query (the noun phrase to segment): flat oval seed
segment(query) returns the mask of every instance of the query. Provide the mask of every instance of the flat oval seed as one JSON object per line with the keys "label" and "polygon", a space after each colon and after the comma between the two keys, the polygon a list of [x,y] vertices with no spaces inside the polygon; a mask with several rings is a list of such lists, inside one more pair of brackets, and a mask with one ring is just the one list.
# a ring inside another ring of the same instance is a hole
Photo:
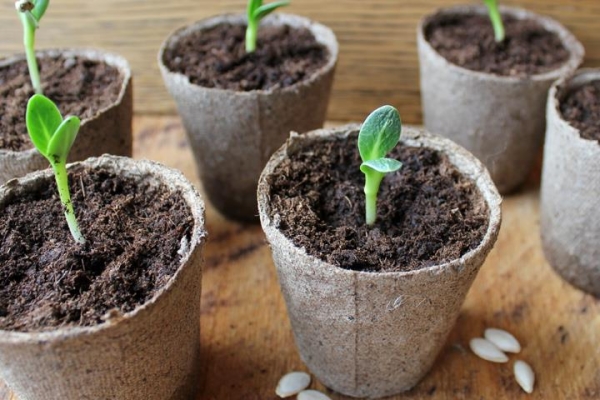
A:
{"label": "flat oval seed", "polygon": [[478,356],[483,359],[492,362],[503,363],[508,361],[508,357],[495,345],[491,342],[485,339],[481,338],[475,338],[470,340],[470,347],[473,352]]}
{"label": "flat oval seed", "polygon": [[518,353],[522,350],[520,344],[514,336],[510,333],[504,330],[500,329],[492,328],[485,329],[484,338],[496,345],[499,349],[505,352]]}
{"label": "flat oval seed", "polygon": [[325,394],[316,390],[305,390],[301,392],[297,395],[297,400],[331,400],[331,398]]}
{"label": "flat oval seed", "polygon": [[533,371],[529,364],[521,360],[517,360],[514,364],[514,368],[513,368],[515,376],[517,382],[526,393],[532,393],[535,381],[535,376]]}
{"label": "flat oval seed", "polygon": [[310,384],[311,378],[307,373],[303,372],[292,372],[283,376],[280,380],[278,384],[276,389],[276,393],[279,397],[283,398],[291,396],[297,394],[307,388]]}

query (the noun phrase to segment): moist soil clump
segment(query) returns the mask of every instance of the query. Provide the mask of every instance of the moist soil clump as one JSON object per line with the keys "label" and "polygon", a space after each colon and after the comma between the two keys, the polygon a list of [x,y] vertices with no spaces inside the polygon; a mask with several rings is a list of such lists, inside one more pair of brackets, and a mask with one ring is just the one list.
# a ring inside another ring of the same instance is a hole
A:
{"label": "moist soil clump", "polygon": [[542,25],[533,20],[503,16],[506,35],[505,40],[499,44],[495,41],[493,29],[489,18],[485,15],[457,15],[450,16],[440,16],[434,19],[426,26],[425,33],[426,38],[435,50],[450,62],[470,70],[506,76],[527,76],[544,73],[558,68],[568,60],[569,52],[563,45],[558,35],[545,29]]}
{"label": "moist soil clump", "polygon": [[578,129],[582,138],[600,142],[600,80],[595,80],[570,91],[560,103],[560,110],[563,117],[573,126]]}
{"label": "moist soil clump", "polygon": [[172,71],[186,75],[192,83],[203,87],[225,89],[239,91],[266,90],[291,86],[308,78],[325,65],[329,56],[327,48],[317,42],[313,34],[306,28],[296,28],[288,26],[260,26],[258,33],[256,52],[247,53],[245,49],[245,26],[229,24],[223,24],[207,30],[190,34],[181,39],[173,46],[164,51],[163,62]]}
{"label": "moist soil clump", "polygon": [[352,270],[382,272],[415,270],[456,259],[480,244],[489,223],[489,213],[485,202],[475,184],[462,176],[443,154],[427,148],[397,146],[389,155],[403,163],[400,170],[385,177],[381,185],[378,200],[378,217],[374,227],[365,226],[364,176],[359,169],[361,163],[356,138],[323,143],[294,154],[279,165],[271,178],[271,217],[280,221],[278,227],[297,247],[304,247],[308,253],[334,265]]}
{"label": "moist soil clump", "polygon": [[[118,98],[123,81],[118,69],[104,63],[75,56],[71,57],[38,58],[43,94],[55,102],[63,115],[75,115],[83,119],[92,117],[99,111],[112,105]],[[33,147],[27,133],[25,121],[25,113],[29,98],[35,93],[32,87],[26,61],[22,61],[0,68],[0,133],[0,149],[19,151],[27,150]]]}
{"label": "moist soil clump", "polygon": [[87,242],[83,245],[76,244],[69,232],[53,179],[47,179],[39,190],[7,201],[0,211],[0,329],[18,331],[43,331],[65,326],[90,326],[103,322],[106,314],[115,309],[122,313],[130,311],[149,300],[173,275],[179,267],[180,258],[178,251],[183,238],[191,239],[193,224],[191,212],[180,193],[169,193],[165,187],[139,183],[101,168],[87,169],[81,167],[69,173],[72,198],[82,232]]}

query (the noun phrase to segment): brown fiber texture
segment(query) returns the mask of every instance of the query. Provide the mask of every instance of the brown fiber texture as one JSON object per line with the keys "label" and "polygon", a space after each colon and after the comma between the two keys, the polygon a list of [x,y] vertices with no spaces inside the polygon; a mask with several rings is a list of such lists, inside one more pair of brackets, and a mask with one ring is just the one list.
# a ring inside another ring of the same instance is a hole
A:
{"label": "brown fiber texture", "polygon": [[[102,166],[130,178],[157,185],[163,184],[171,190],[180,191],[194,218],[194,229],[190,242],[182,242],[180,266],[171,279],[147,302],[124,314],[114,312],[106,322],[90,327],[60,328],[52,331],[33,333],[0,331],[0,375],[20,400],[58,399],[65,400],[93,399],[98,400],[120,399],[135,400],[188,400],[194,397],[199,367],[199,320],[202,265],[202,250],[206,235],[204,224],[204,205],[197,192],[181,173],[150,161],[135,161],[125,157],[105,156],[90,159],[80,164],[89,167]],[[50,179],[51,172],[47,170],[31,174],[0,187],[0,204],[6,199],[38,185],[45,179]]]}
{"label": "brown fiber texture", "polygon": [[[106,63],[117,68],[121,76],[122,84],[116,101],[107,107],[99,110],[92,116],[82,119],[81,127],[77,139],[74,143],[69,155],[69,162],[79,161],[95,156],[106,154],[125,156],[132,156],[132,116],[133,110],[131,70],[126,60],[119,56],[93,49],[61,49],[59,50],[44,50],[36,53],[38,58],[49,57],[54,58],[60,55],[67,57],[77,57],[81,59],[88,59]],[[49,162],[35,149],[19,151],[0,149],[0,185],[10,179],[23,176],[28,173],[49,167]],[[0,61],[0,66],[22,61],[26,56],[18,55]]]}
{"label": "brown fiber texture", "polygon": [[424,36],[429,22],[443,15],[472,14],[486,15],[485,6],[458,6],[441,10],[423,19],[418,28],[417,37],[420,68],[421,90],[424,125],[429,131],[449,138],[470,151],[486,165],[500,193],[508,193],[515,190],[525,181],[542,145],[545,126],[545,103],[548,90],[553,81],[574,71],[582,62],[584,49],[574,36],[556,21],[520,9],[501,7],[503,15],[534,20],[548,30],[556,33],[569,53],[569,59],[560,67],[544,73],[523,77],[502,76],[468,70],[451,63],[434,50]]}
{"label": "brown fiber texture", "polygon": [[331,389],[346,395],[358,397],[379,397],[388,396],[410,389],[426,374],[433,364],[455,322],[469,287],[496,240],[501,220],[501,199],[484,166],[465,150],[451,142],[411,127],[403,127],[401,146],[428,147],[444,153],[465,177],[475,182],[489,209],[489,225],[481,242],[475,249],[452,261],[412,271],[379,273],[355,271],[334,266],[306,253],[304,249],[296,246],[278,228],[280,217],[271,213],[269,177],[287,156],[307,146],[319,146],[320,142],[358,135],[359,125],[350,125],[330,130],[321,130],[291,137],[285,145],[274,154],[264,170],[259,183],[258,200],[262,227],[270,244],[298,349],[303,360],[320,381]]}
{"label": "brown fiber texture", "polygon": [[175,100],[194,153],[202,183],[209,200],[226,217],[239,220],[257,221],[256,189],[259,176],[271,154],[285,141],[291,131],[303,132],[321,127],[324,123],[338,54],[338,44],[332,31],[324,26],[301,17],[283,14],[274,14],[261,22],[261,26],[285,25],[308,28],[318,41],[328,49],[329,57],[325,65],[307,79],[283,89],[257,90],[246,92],[201,87],[190,83],[185,75],[170,71],[163,62],[165,51],[187,35],[193,32],[205,30],[220,24],[245,24],[245,17],[238,15],[227,15],[210,18],[177,30],[165,41],[159,53],[159,65],[168,90]]}
{"label": "brown fiber texture", "polygon": [[582,138],[579,131],[563,118],[559,108],[567,93],[592,81],[600,79],[600,69],[584,69],[577,72],[573,77],[559,81],[550,90],[547,107],[547,126],[541,189],[541,233],[544,252],[548,261],[563,278],[575,286],[600,298],[600,143],[595,140]]}

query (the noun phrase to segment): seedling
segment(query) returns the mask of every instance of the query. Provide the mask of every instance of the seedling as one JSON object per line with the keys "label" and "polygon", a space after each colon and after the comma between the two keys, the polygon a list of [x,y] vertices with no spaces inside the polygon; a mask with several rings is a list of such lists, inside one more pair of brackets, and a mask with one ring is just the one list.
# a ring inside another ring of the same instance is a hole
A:
{"label": "seedling", "polygon": [[45,12],[49,4],[49,0],[18,0],[14,3],[23,26],[24,40],[24,44],[27,62],[32,85],[36,93],[42,94],[42,91],[39,70],[35,54],[35,32],[39,25],[39,23]]}
{"label": "seedling", "polygon": [[70,150],[79,130],[81,120],[75,116],[67,116],[64,120],[57,107],[51,100],[40,94],[36,94],[28,102],[26,114],[26,123],[30,138],[37,149],[50,163],[54,172],[59,195],[70,231],[75,241],[81,244],[86,242],[80,231],[76,218],[70,196],[66,166],[67,158]]}
{"label": "seedling", "polygon": [[385,174],[399,170],[402,165],[399,161],[384,156],[395,147],[399,140],[401,132],[401,120],[398,112],[394,107],[387,105],[379,108],[372,112],[363,123],[358,136],[358,147],[362,162],[360,169],[365,174],[365,183],[364,192],[366,196],[366,225],[371,225],[375,223],[377,212],[377,200],[380,184]]}
{"label": "seedling", "polygon": [[266,16],[278,8],[289,5],[291,1],[287,0],[277,1],[263,5],[261,0],[248,0],[247,13],[247,20],[248,20],[246,32],[246,51],[249,53],[256,51],[257,34],[260,21]]}
{"label": "seedling", "polygon": [[505,32],[504,27],[499,9],[497,0],[483,0],[488,10],[489,16],[494,30],[495,38],[495,42],[499,43],[503,41],[505,37]]}

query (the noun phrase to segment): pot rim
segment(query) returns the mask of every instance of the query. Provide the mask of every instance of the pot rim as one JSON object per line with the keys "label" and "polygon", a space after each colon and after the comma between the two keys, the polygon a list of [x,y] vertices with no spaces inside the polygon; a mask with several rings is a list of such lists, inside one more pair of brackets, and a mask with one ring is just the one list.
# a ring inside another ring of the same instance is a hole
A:
{"label": "pot rim", "polygon": [[560,124],[560,129],[568,135],[571,140],[576,140],[582,144],[598,151],[600,150],[600,143],[599,141],[582,137],[579,130],[568,122],[563,116],[560,110],[560,105],[569,91],[570,91],[592,81],[600,81],[600,68],[582,68],[569,75],[562,78],[554,82],[550,88],[548,97],[547,112],[548,116],[552,116],[555,121]]}
{"label": "pot rim", "polygon": [[443,263],[408,271],[392,271],[374,272],[350,270],[328,263],[320,258],[307,253],[304,247],[298,247],[284,234],[276,226],[270,215],[270,200],[269,196],[270,186],[266,178],[273,174],[274,169],[287,157],[288,149],[293,152],[310,144],[325,140],[332,141],[343,139],[353,135],[357,135],[361,124],[349,124],[333,128],[316,130],[300,135],[293,132],[285,144],[276,151],[267,164],[260,177],[258,188],[258,202],[261,224],[269,242],[285,242],[301,256],[333,269],[338,273],[346,274],[354,276],[383,277],[396,278],[425,273],[435,275],[442,274],[449,270],[461,270],[473,258],[481,252],[491,248],[497,237],[501,222],[501,206],[502,200],[485,166],[468,151],[448,139],[430,133],[421,128],[409,125],[403,125],[400,143],[414,147],[427,147],[441,152],[446,155],[461,174],[474,182],[488,206],[489,210],[489,220],[486,232],[477,247],[464,254],[459,258]]}
{"label": "pot rim", "polygon": [[[101,115],[119,106],[122,102],[129,86],[131,85],[132,75],[131,67],[126,59],[120,55],[99,49],[91,48],[56,48],[54,49],[44,49],[36,51],[36,56],[39,58],[56,57],[61,55],[72,56],[77,56],[100,62],[103,62],[113,67],[117,68],[122,79],[122,82],[117,99],[110,104],[98,110],[91,117],[82,119],[81,124],[82,128],[86,124],[97,119]],[[25,53],[17,53],[0,60],[0,69],[11,64],[25,60],[26,58]],[[5,149],[0,149],[0,156],[12,154],[26,154],[31,155],[39,153],[33,146],[32,148],[20,151],[16,151]]]}
{"label": "pot rim", "polygon": [[[206,240],[207,234],[205,226],[205,205],[198,192],[187,178],[179,171],[150,160],[136,160],[126,157],[105,154],[100,157],[88,158],[88,160],[67,164],[68,170],[80,165],[92,168],[99,166],[113,167],[118,164],[127,166],[126,171],[131,172],[130,176],[142,179],[149,176],[153,177],[170,186],[170,190],[180,190],[194,220],[194,227],[188,247],[181,256],[178,268],[164,286],[154,294],[152,298],[130,311],[109,319],[99,324],[91,326],[68,326],[45,331],[21,332],[16,331],[0,330],[0,344],[42,343],[52,341],[63,341],[75,337],[90,336],[101,332],[105,333],[115,328],[121,323],[141,314],[150,312],[160,298],[172,290],[173,283],[179,276],[183,268],[190,260],[195,251],[200,250]],[[4,197],[14,186],[30,185],[41,179],[51,179],[54,173],[49,169],[32,172],[23,177],[12,179],[0,187],[0,197]]]}
{"label": "pot rim", "polygon": [[[297,15],[278,12],[267,16],[260,24],[283,25],[293,22],[298,26],[306,27],[315,37],[318,42],[328,49],[329,55],[326,63],[309,77],[284,88],[274,88],[245,91],[201,86],[197,84],[191,83],[187,75],[170,70],[163,61],[166,49],[178,41],[180,37],[185,36],[193,32],[212,28],[222,23],[239,24],[246,24],[246,14],[232,13],[221,14],[202,19],[192,23],[181,26],[172,31],[161,44],[158,54],[158,64],[163,76],[171,76],[197,89],[218,93],[231,93],[241,96],[269,95],[275,92],[282,93],[295,91],[301,86],[309,85],[334,69],[337,63],[339,51],[339,44],[334,33],[329,27],[305,17]],[[323,40],[319,40],[319,36],[323,37]]]}
{"label": "pot rim", "polygon": [[501,14],[511,16],[517,19],[530,19],[536,21],[546,30],[556,34],[569,54],[568,58],[563,64],[556,68],[545,72],[521,77],[499,75],[485,72],[471,70],[457,65],[449,61],[436,51],[425,37],[425,29],[435,17],[460,14],[465,15],[472,14],[487,15],[487,8],[483,5],[457,5],[438,9],[423,17],[419,22],[417,28],[417,38],[427,51],[434,56],[436,62],[460,74],[473,77],[480,80],[504,83],[514,83],[526,81],[553,81],[575,70],[581,63],[585,54],[585,49],[581,43],[569,30],[556,20],[547,16],[543,16],[522,8],[503,6],[499,7]]}

